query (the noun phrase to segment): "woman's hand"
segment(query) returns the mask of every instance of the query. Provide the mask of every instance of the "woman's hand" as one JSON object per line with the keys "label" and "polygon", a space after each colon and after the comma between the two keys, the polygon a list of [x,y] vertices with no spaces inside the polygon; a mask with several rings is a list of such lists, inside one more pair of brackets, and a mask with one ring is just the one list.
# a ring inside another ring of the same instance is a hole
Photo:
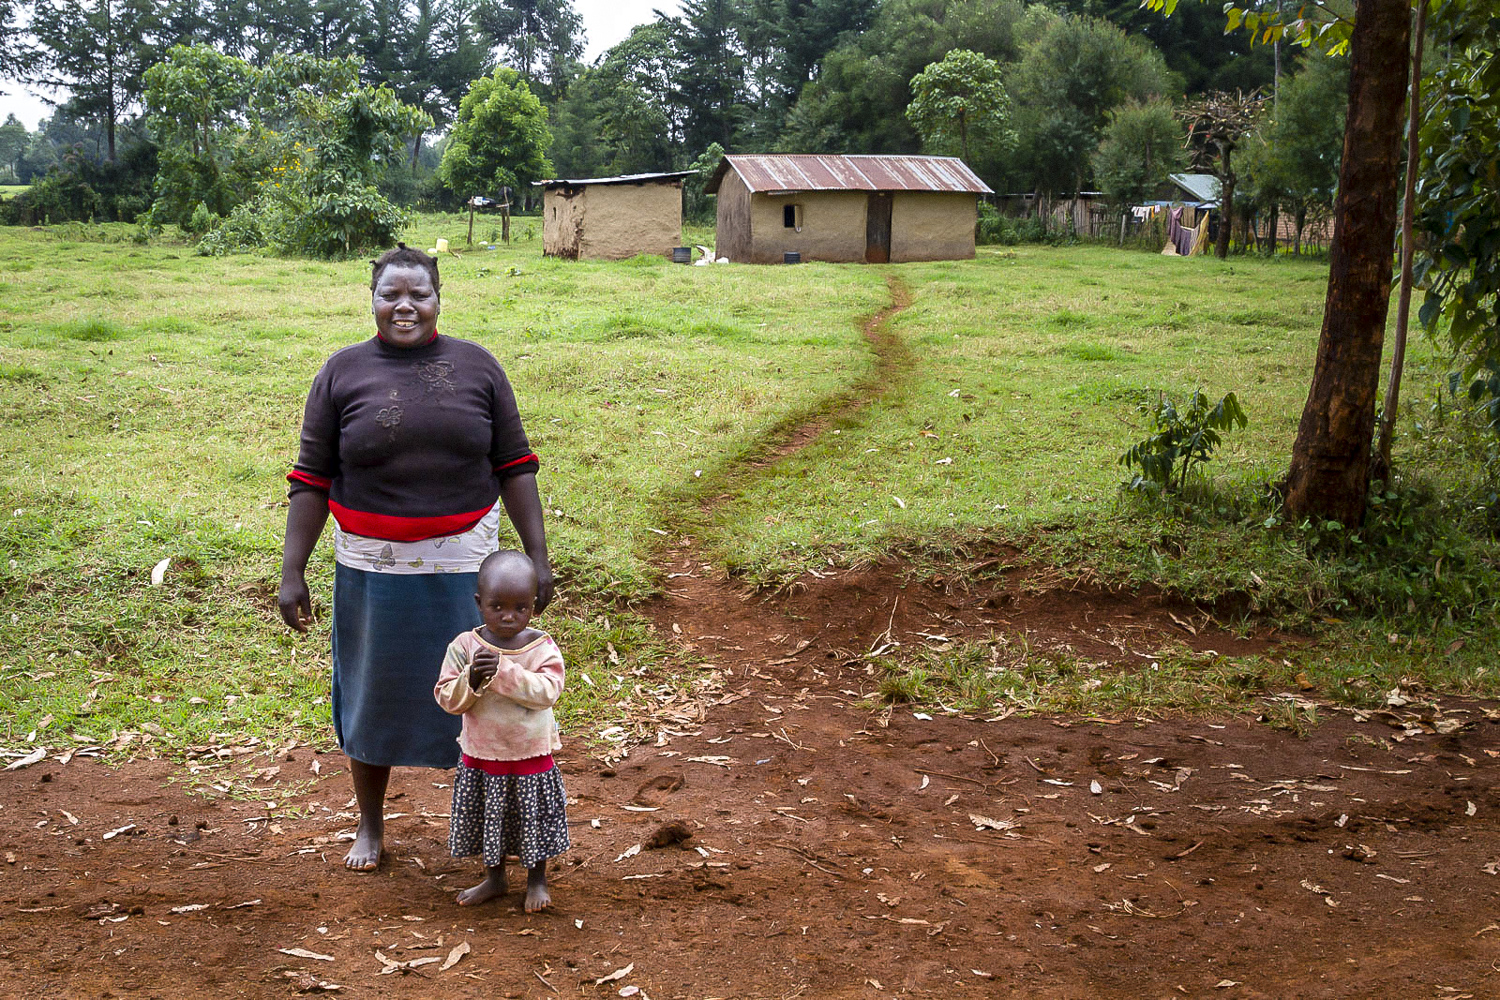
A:
{"label": "woman's hand", "polygon": [[469,685],[472,690],[477,690],[492,679],[497,671],[499,660],[499,656],[495,651],[482,648],[475,653],[469,668]]}
{"label": "woman's hand", "polygon": [[278,604],[283,620],[288,627],[296,631],[305,633],[312,620],[310,593],[303,574],[299,573],[294,575],[283,575],[278,594]]}
{"label": "woman's hand", "polygon": [[327,497],[320,491],[300,490],[290,497],[286,535],[284,540],[281,582],[278,594],[278,604],[284,623],[295,631],[305,633],[312,620],[310,596],[305,577],[308,560],[328,518]]}
{"label": "woman's hand", "polygon": [[533,558],[532,562],[536,572],[537,582],[537,591],[534,609],[536,614],[540,614],[552,600],[554,595],[554,577],[548,560],[545,556],[539,559]]}

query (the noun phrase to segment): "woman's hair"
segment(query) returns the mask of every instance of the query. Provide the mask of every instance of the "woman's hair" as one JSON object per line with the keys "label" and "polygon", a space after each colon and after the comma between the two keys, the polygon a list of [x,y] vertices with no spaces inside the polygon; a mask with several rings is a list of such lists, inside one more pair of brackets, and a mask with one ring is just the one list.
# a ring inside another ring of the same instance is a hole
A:
{"label": "woman's hair", "polygon": [[420,250],[409,248],[403,243],[398,242],[397,247],[387,251],[372,262],[371,291],[375,290],[380,276],[387,267],[415,266],[426,270],[429,275],[435,292],[440,292],[440,280],[437,260]]}

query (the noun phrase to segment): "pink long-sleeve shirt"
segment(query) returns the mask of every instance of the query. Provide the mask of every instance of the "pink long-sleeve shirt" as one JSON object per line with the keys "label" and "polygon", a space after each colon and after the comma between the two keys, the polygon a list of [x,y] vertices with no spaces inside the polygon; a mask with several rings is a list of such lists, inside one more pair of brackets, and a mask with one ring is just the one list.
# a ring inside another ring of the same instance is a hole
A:
{"label": "pink long-sleeve shirt", "polygon": [[[471,757],[492,760],[522,760],[552,753],[561,747],[552,709],[564,688],[564,660],[554,640],[545,633],[519,649],[502,649],[481,639],[475,630],[460,634],[449,645],[434,692],[438,704],[449,713],[464,716],[458,745]],[[469,683],[469,668],[476,652],[487,647],[500,655],[495,675],[476,690]]]}

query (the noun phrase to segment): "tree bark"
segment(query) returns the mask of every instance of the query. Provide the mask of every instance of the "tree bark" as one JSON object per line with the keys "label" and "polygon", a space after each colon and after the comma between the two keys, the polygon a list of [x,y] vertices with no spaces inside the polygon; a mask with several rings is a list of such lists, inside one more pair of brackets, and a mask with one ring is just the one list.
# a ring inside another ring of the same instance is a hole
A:
{"label": "tree bark", "polygon": [[1407,131],[1408,139],[1401,221],[1401,275],[1390,372],[1383,404],[1379,434],[1371,471],[1371,480],[1389,482],[1391,467],[1391,449],[1403,372],[1413,278],[1413,242],[1415,183],[1420,164],[1419,151],[1419,133],[1421,113],[1421,79],[1427,2],[1419,0],[1416,13],[1410,76]]}
{"label": "tree bark", "polygon": [[1231,148],[1222,148],[1221,153],[1221,175],[1220,222],[1215,250],[1216,256],[1221,260],[1227,258],[1234,217],[1233,210],[1233,198],[1236,179],[1231,167]]}
{"label": "tree bark", "polygon": [[1406,74],[1389,72],[1390,65],[1405,65],[1410,31],[1410,6],[1383,0],[1357,0],[1351,50],[1349,101],[1324,318],[1313,377],[1284,485],[1285,510],[1294,520],[1311,515],[1357,527],[1365,512],[1381,353],[1389,298],[1400,164],[1399,149]]}

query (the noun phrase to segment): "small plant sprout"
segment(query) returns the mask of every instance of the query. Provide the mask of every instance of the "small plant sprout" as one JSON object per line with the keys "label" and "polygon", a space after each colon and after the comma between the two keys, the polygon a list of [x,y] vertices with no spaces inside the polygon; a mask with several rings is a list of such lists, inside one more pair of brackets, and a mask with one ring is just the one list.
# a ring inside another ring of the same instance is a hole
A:
{"label": "small plant sprout", "polygon": [[1139,468],[1139,472],[1124,484],[1132,490],[1153,489],[1182,490],[1193,467],[1208,462],[1221,442],[1220,432],[1246,427],[1248,420],[1232,391],[1213,405],[1199,388],[1193,394],[1186,407],[1180,410],[1162,393],[1155,403],[1142,403],[1140,408],[1148,417],[1151,434],[1125,451],[1119,461],[1128,468]]}

